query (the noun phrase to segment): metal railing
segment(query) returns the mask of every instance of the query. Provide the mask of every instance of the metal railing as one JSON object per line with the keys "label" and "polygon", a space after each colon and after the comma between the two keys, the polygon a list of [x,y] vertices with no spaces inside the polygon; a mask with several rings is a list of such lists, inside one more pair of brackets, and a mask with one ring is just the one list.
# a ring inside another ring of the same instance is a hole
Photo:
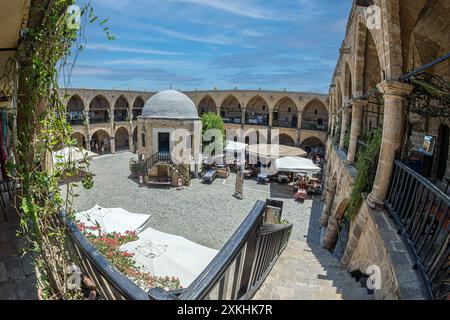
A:
{"label": "metal railing", "polygon": [[273,127],[290,128],[297,128],[297,124],[298,125],[296,120],[287,121],[285,120],[278,120],[274,119],[273,122]]}
{"label": "metal railing", "polygon": [[[102,298],[110,300],[172,300],[176,299],[185,300],[210,299],[227,300],[248,299],[252,298],[269,273],[276,261],[287,245],[292,231],[293,224],[270,224],[265,222],[269,203],[273,208],[274,203],[258,201],[251,211],[226,244],[200,275],[185,289],[166,291],[160,288],[155,288],[146,292],[114,268],[95,248],[78,229],[74,222],[67,219],[68,230],[79,264],[83,271],[94,283]],[[282,204],[279,209],[281,218]]]}
{"label": "metal railing", "polygon": [[185,291],[179,295],[179,299],[188,300],[243,300],[250,299],[256,292],[269,273],[279,256],[286,247],[292,230],[292,224],[281,225],[277,224],[268,224],[264,222],[267,205],[264,201],[258,201],[249,214],[223,248],[207,267]]}
{"label": "metal railing", "polygon": [[326,125],[319,125],[316,123],[303,121],[302,124],[301,128],[305,130],[323,131],[325,132],[328,130],[328,126]]}
{"label": "metal railing", "polygon": [[102,298],[109,300],[149,300],[150,298],[147,293],[117,270],[116,270],[86,238],[71,219],[66,219],[64,212],[61,217],[67,224],[68,234],[71,240],[73,250],[77,258],[78,266],[82,269],[83,273],[91,279]]}
{"label": "metal railing", "polygon": [[158,152],[154,154],[149,158],[150,159],[145,160],[144,167],[144,172],[148,172],[148,170],[159,163],[165,163],[178,172],[184,179],[187,185],[188,184],[190,183],[190,179],[189,170],[187,167],[182,164],[177,162],[172,156],[169,152]]}
{"label": "metal railing", "polygon": [[419,270],[430,297],[436,299],[448,299],[450,294],[449,259],[450,250],[449,245],[450,218],[449,214],[450,198],[426,179],[401,162],[395,161],[395,168],[389,192],[385,204],[387,208],[399,227],[399,232],[404,236],[415,262],[415,266]]}

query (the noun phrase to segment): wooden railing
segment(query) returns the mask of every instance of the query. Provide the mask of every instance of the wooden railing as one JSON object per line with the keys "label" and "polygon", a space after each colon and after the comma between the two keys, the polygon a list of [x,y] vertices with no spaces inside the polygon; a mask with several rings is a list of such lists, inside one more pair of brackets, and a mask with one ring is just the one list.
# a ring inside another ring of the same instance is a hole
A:
{"label": "wooden railing", "polygon": [[[113,267],[109,263],[93,246],[78,229],[72,221],[67,221],[69,235],[72,240],[79,265],[84,273],[93,281],[102,298],[110,300],[121,300],[125,299],[136,300],[173,300],[177,299],[186,300],[208,299],[217,300],[242,300],[249,299],[254,295],[269,273],[289,241],[293,224],[269,224],[265,222],[268,214],[268,203],[259,200],[245,219],[223,248],[205,269],[193,282],[190,286],[184,289],[168,291],[158,288],[145,292]],[[277,219],[281,217],[281,205]],[[273,202],[267,201],[270,205],[274,206]]]}
{"label": "wooden railing", "polygon": [[450,200],[448,196],[427,180],[399,161],[396,161],[394,174],[385,204],[394,219],[399,227],[399,231],[404,237],[415,260],[415,265],[420,272],[430,297],[437,299],[448,299],[450,295],[450,279],[449,274],[450,262],[449,258],[450,250],[449,243],[450,219],[449,212]]}

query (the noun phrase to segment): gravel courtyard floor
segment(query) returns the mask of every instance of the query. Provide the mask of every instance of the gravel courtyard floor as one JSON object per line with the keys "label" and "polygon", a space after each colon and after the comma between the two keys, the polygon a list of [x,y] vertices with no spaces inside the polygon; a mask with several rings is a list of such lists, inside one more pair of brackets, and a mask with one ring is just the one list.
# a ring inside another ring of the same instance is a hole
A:
{"label": "gravel courtyard floor", "polygon": [[296,203],[293,199],[290,187],[276,184],[268,185],[258,185],[254,180],[246,180],[244,186],[244,200],[238,200],[233,197],[235,178],[234,173],[227,179],[216,179],[211,186],[203,184],[198,179],[194,179],[191,186],[179,191],[174,188],[170,190],[154,189],[139,186],[136,181],[130,178],[129,161],[137,156],[128,152],[123,152],[113,155],[99,156],[92,161],[91,168],[94,174],[94,187],[90,190],[84,190],[81,186],[74,191],[80,196],[74,199],[74,207],[76,211],[83,211],[91,208],[97,204],[103,207],[119,207],[132,212],[150,214],[151,226],[160,231],[182,236],[197,243],[219,250],[227,241],[249,212],[257,200],[278,199],[284,201],[283,218],[294,224],[292,239],[297,240],[306,240],[307,236],[313,235],[318,238],[320,233],[319,221],[310,221],[311,215],[316,220],[322,209],[323,203],[319,195],[302,203]]}

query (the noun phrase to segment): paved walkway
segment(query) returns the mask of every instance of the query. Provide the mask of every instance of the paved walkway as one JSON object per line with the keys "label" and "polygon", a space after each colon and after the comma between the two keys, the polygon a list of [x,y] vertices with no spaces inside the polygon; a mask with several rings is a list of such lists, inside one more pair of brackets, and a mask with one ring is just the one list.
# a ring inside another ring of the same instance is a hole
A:
{"label": "paved walkway", "polygon": [[79,211],[88,210],[96,204],[106,207],[120,207],[132,212],[151,214],[150,221],[152,227],[164,232],[180,235],[200,244],[217,249],[222,247],[246,216],[257,200],[264,200],[268,198],[278,199],[284,202],[283,217],[294,224],[291,241],[254,299],[371,299],[365,288],[361,288],[347,272],[339,268],[337,259],[320,247],[320,230],[319,221],[324,202],[318,196],[303,203],[294,202],[290,187],[276,184],[258,185],[254,180],[245,180],[244,190],[245,198],[240,200],[233,198],[235,175],[227,179],[218,179],[211,185],[205,185],[194,179],[191,186],[182,191],[153,189],[139,186],[134,180],[129,178],[130,172],[128,166],[129,160],[136,156],[128,152],[104,156],[93,159],[91,167],[94,174],[94,188],[88,191],[80,189],[76,192],[81,195],[75,199],[75,208]]}
{"label": "paved walkway", "polygon": [[0,213],[0,300],[33,300],[37,299],[36,277],[32,258],[28,255],[23,257],[18,253],[24,244],[23,240],[15,236],[19,225],[19,220],[15,211],[12,207],[7,210],[8,223],[4,218],[3,213]]}
{"label": "paved walkway", "polygon": [[175,187],[169,190],[140,187],[136,181],[130,178],[129,161],[137,156],[128,152],[123,152],[113,155],[105,155],[94,159],[91,164],[91,169],[95,175],[93,189],[85,190],[80,187],[76,191],[79,195],[74,201],[74,207],[76,211],[86,211],[97,204],[103,207],[120,207],[131,212],[150,214],[150,221],[151,227],[163,232],[182,236],[196,243],[216,249],[221,249],[242,222],[257,201],[272,198],[284,201],[283,218],[294,224],[292,238],[296,240],[303,240],[308,231],[311,212],[321,212],[323,203],[319,197],[307,200],[303,203],[294,202],[291,186],[274,184],[268,185],[258,185],[255,180],[246,179],[244,185],[244,200],[238,200],[233,197],[236,175],[232,174],[228,179],[216,179],[212,185],[204,184],[198,179],[192,179],[192,185],[179,192]]}

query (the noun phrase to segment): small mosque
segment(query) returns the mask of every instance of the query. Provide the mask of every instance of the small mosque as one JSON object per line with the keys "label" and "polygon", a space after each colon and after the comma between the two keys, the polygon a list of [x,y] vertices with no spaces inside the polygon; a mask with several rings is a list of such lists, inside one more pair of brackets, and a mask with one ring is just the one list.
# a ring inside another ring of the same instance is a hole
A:
{"label": "small mosque", "polygon": [[199,168],[199,159],[201,152],[201,142],[202,124],[195,104],[189,97],[182,93],[174,90],[165,90],[154,95],[145,103],[142,113],[138,118],[137,155],[144,164],[144,182],[150,186],[155,185],[179,186],[180,181],[185,185],[189,185],[191,174],[198,174]]}

